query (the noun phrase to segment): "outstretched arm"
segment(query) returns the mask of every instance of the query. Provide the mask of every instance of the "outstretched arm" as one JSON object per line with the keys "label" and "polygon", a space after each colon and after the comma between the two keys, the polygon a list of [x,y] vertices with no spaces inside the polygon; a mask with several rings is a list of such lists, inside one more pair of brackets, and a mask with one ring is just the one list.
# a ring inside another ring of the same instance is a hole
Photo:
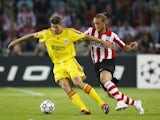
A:
{"label": "outstretched arm", "polygon": [[11,42],[8,46],[8,48],[12,48],[19,43],[22,42],[35,38],[34,36],[34,32],[33,34],[29,34],[15,40]]}
{"label": "outstretched arm", "polygon": [[113,46],[114,48],[113,43],[106,41],[103,40],[89,35],[85,35],[86,39],[91,41],[95,41],[101,43],[106,49],[109,48],[113,48]]}
{"label": "outstretched arm", "polygon": [[123,49],[125,52],[129,52],[133,50],[136,50],[138,46],[137,42],[131,42],[130,44],[125,46]]}

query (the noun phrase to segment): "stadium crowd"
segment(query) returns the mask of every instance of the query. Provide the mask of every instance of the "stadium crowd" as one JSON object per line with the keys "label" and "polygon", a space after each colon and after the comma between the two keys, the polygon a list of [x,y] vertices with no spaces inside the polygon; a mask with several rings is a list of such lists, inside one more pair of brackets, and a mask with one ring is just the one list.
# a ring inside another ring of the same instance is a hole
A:
{"label": "stadium crowd", "polygon": [[[49,27],[48,21],[51,16],[61,16],[65,27],[72,27],[81,31],[85,31],[88,27],[93,25],[92,20],[96,13],[103,12],[107,12],[109,21],[109,27],[113,32],[117,33],[120,38],[127,44],[133,41],[137,41],[139,45],[138,50],[132,53],[135,54],[160,54],[160,0],[97,0],[36,0],[0,0],[0,55],[8,56],[9,55],[38,55],[43,56],[47,54],[46,50],[44,45],[37,42],[32,41],[23,43],[14,47],[12,52],[7,48],[8,44],[13,40],[24,35],[38,31],[43,29]],[[82,56],[89,56],[89,43],[85,42],[76,45],[77,55]],[[124,54],[119,48],[115,46],[118,54]]]}

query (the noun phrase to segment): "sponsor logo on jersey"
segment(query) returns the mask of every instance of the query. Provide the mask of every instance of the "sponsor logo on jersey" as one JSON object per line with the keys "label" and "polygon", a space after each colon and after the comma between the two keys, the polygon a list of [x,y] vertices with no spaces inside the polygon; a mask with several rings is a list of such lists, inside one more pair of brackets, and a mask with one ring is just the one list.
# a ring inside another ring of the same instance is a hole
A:
{"label": "sponsor logo on jersey", "polygon": [[103,45],[97,42],[93,41],[91,41],[91,44],[92,46],[103,47]]}
{"label": "sponsor logo on jersey", "polygon": [[55,51],[61,51],[65,49],[65,47],[64,46],[60,46],[52,45],[52,49]]}

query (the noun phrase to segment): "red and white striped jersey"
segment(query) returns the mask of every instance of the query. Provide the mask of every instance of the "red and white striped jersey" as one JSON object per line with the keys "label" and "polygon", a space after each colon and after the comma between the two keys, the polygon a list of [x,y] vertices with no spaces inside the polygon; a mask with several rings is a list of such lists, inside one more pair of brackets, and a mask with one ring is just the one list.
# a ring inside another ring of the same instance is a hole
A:
{"label": "red and white striped jersey", "polygon": [[[91,56],[94,63],[101,62],[105,59],[111,59],[116,57],[116,55],[115,50],[110,48],[106,49],[99,43],[94,41],[91,41]],[[88,31],[87,29],[84,33],[95,37],[98,38],[102,39],[102,40],[111,42],[115,43],[122,48],[125,46],[125,43],[121,40],[120,39],[117,35],[117,34],[107,29],[105,33],[102,34],[98,33],[98,32],[95,28],[91,27],[89,29],[88,27]]]}

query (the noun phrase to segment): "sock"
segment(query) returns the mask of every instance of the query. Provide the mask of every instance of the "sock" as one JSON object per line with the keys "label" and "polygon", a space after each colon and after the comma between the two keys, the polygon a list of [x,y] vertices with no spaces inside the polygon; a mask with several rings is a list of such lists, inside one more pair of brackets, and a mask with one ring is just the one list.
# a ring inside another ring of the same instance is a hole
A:
{"label": "sock", "polygon": [[119,95],[119,91],[117,87],[112,81],[109,81],[105,83],[104,86],[112,97],[118,101],[121,101],[122,99],[120,93]]}
{"label": "sock", "polygon": [[126,104],[135,105],[136,102],[134,102],[136,101],[127,96],[123,93],[119,92],[121,96],[121,97]]}
{"label": "sock", "polygon": [[105,104],[105,103],[96,92],[93,87],[87,84],[86,84],[83,89],[86,93],[90,96],[101,106]]}
{"label": "sock", "polygon": [[76,106],[81,110],[84,110],[89,111],[89,109],[88,109],[80,98],[79,95],[74,91],[72,90],[68,93],[67,94],[72,103]]}

